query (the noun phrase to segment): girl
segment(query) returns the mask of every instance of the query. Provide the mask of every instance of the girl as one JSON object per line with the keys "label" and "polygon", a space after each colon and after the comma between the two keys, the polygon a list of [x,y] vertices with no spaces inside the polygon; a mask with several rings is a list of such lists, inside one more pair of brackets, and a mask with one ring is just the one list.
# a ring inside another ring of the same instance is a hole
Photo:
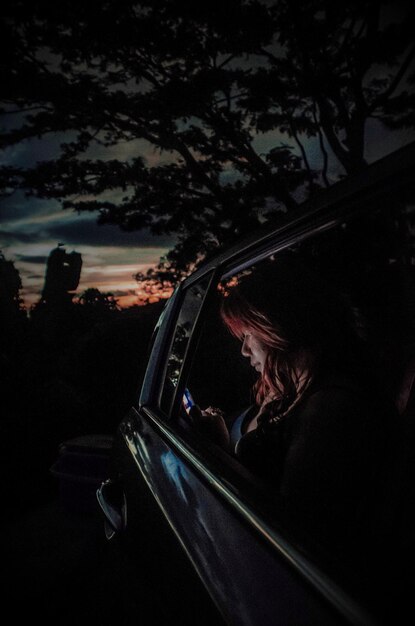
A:
{"label": "girl", "polygon": [[241,340],[241,351],[259,375],[254,390],[256,406],[238,418],[232,428],[230,439],[224,435],[224,423],[220,411],[211,407],[202,412],[201,418],[217,424],[221,445],[229,446],[243,464],[269,484],[287,508],[293,510],[311,532],[325,542],[349,550],[351,545],[357,547],[356,540],[374,532],[375,512],[388,464],[387,460],[396,423],[392,404],[385,399],[376,384],[363,349],[363,342],[357,334],[350,307],[332,288],[295,258],[285,258],[265,263],[261,267],[238,279],[237,283],[224,290],[220,314],[231,333]]}

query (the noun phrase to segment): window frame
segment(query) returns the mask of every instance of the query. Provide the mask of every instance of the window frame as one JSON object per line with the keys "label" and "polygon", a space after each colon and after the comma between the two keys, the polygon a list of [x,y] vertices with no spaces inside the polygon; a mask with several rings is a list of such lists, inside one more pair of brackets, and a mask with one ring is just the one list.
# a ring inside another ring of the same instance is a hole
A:
{"label": "window frame", "polygon": [[[180,298],[180,305],[177,309],[169,341],[169,345],[164,362],[164,366],[160,381],[158,401],[158,407],[165,417],[170,422],[174,422],[182,402],[184,387],[180,382],[186,379],[189,362],[188,354],[194,354],[195,349],[194,347],[199,336],[201,322],[203,318],[202,313],[206,308],[206,301],[211,292],[215,273],[212,269],[209,271],[201,275],[195,280],[186,282],[181,291]],[[161,409],[161,399],[163,392],[166,378],[169,359],[171,352],[181,311],[188,291],[197,283],[200,283],[208,277],[208,283],[198,311],[194,320],[189,339],[187,342],[180,370],[178,381],[170,405],[170,416]]]}
{"label": "window frame", "polygon": [[183,367],[186,362],[190,344],[194,341],[193,337],[199,322],[200,313],[204,307],[207,295],[210,291],[215,272],[210,269],[193,280],[185,281],[180,283],[168,301],[158,321],[154,331],[154,338],[145,375],[138,402],[138,409],[148,406],[156,410],[165,421],[170,421],[178,403],[177,394],[178,384],[174,392],[171,404],[170,416],[161,407],[161,403],[170,355],[181,310],[188,291],[195,283],[199,283],[209,277],[207,286],[199,309],[195,318],[190,336],[186,346],[185,352],[180,370],[179,383],[183,376]]}
{"label": "window frame", "polygon": [[171,333],[180,307],[182,284],[179,284],[172,295],[167,301],[153,332],[151,351],[149,355],[147,366],[140,392],[137,409],[147,406],[159,406],[159,397],[161,392],[160,379],[163,378],[166,356],[172,340]]}

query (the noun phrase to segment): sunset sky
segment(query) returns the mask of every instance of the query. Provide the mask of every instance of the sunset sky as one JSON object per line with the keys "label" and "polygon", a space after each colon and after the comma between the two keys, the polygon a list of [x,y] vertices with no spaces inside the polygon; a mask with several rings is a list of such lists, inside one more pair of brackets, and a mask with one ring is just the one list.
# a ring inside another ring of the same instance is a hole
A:
{"label": "sunset sky", "polygon": [[170,248],[171,240],[165,237],[153,237],[144,232],[124,233],[116,226],[97,226],[95,214],[79,215],[70,211],[63,211],[58,203],[22,198],[15,198],[2,211],[1,249],[8,260],[13,260],[20,273],[23,285],[22,294],[25,304],[29,306],[38,300],[43,286],[47,257],[52,249],[60,242],[64,243],[68,253],[74,250],[82,254],[83,265],[78,292],[80,293],[89,287],[95,287],[105,292],[112,292],[119,300],[120,306],[128,306],[137,302],[137,284],[133,274],[155,265],[163,254]]}
{"label": "sunset sky", "polygon": [[[103,292],[112,292],[120,306],[126,307],[140,302],[140,296],[134,274],[157,265],[158,261],[177,243],[173,236],[154,236],[148,231],[123,232],[116,225],[97,225],[97,212],[79,214],[71,210],[64,210],[58,201],[25,196],[24,192],[17,192],[0,200],[0,249],[7,260],[13,261],[22,281],[21,295],[27,308],[39,300],[43,286],[48,255],[58,244],[62,244],[68,253],[75,251],[82,255],[83,263],[81,277],[77,291],[78,295],[93,286]],[[48,133],[41,138],[28,139],[5,149],[0,156],[0,164],[13,167],[30,168],[36,163],[56,159],[61,153],[61,143],[72,143],[78,134],[74,132]],[[122,162],[141,157],[148,167],[174,161],[179,156],[173,152],[161,152],[143,139],[137,139],[112,146],[95,144],[84,153],[84,158],[118,161]],[[372,163],[415,139],[415,129],[387,131],[377,119],[369,119],[365,131],[365,160]],[[253,149],[263,158],[272,149],[287,143],[300,156],[302,155],[293,138],[275,131],[253,136]],[[321,170],[324,165],[318,139],[301,136],[310,168]],[[15,105],[4,110],[0,118],[3,132],[19,128],[25,121],[27,112],[17,111]],[[333,183],[345,174],[325,141],[329,159],[328,179]],[[387,23],[401,17],[400,2],[395,9],[388,5],[383,16]],[[104,198],[117,202],[124,193],[120,191]],[[53,65],[54,57],[44,53],[42,60]],[[82,196],[82,200],[103,200],[102,196],[97,198]],[[376,77],[376,66],[373,71]]]}
{"label": "sunset sky", "polygon": [[[57,201],[27,197],[22,193],[16,193],[10,197],[2,200],[0,211],[0,247],[7,260],[12,260],[20,273],[23,287],[21,293],[25,305],[29,307],[39,299],[43,286],[47,258],[50,252],[59,243],[63,243],[67,252],[74,250],[82,254],[83,264],[78,294],[90,287],[95,287],[104,292],[112,292],[117,299],[120,306],[127,307],[139,302],[138,286],[133,274],[156,265],[159,260],[174,244],[174,238],[166,236],[156,237],[145,231],[124,232],[114,225],[96,225],[97,213],[83,213],[79,215],[71,210],[63,210]],[[27,166],[36,161],[51,158],[58,150],[58,140],[47,138],[41,141],[35,140],[26,141],[13,148],[4,151],[0,163],[12,165]],[[379,125],[369,125],[366,157],[371,163],[413,139],[413,134],[403,131],[385,134]],[[148,163],[159,162],[161,157],[148,145],[141,141],[117,148],[116,158],[127,158],[139,154],[145,157]],[[264,148],[282,140],[281,136],[259,136],[256,141],[260,153],[262,144]],[[319,166],[320,153],[311,139],[308,143],[308,156],[312,164]],[[332,168],[331,177],[335,178],[338,171]]]}
{"label": "sunset sky", "polygon": [[[156,265],[159,260],[174,244],[174,238],[165,236],[156,237],[145,231],[133,232],[122,232],[118,226],[108,225],[96,225],[97,213],[77,213],[71,210],[63,210],[58,201],[26,197],[24,193],[16,193],[11,197],[2,200],[0,210],[0,247],[7,260],[12,260],[20,273],[23,288],[21,294],[27,308],[38,301],[43,287],[47,258],[50,251],[62,242],[67,252],[74,250],[82,254],[83,266],[77,293],[94,286],[103,292],[112,292],[117,299],[120,306],[126,307],[137,303],[139,295],[134,274]],[[35,161],[39,161],[52,157],[57,153],[58,141],[47,138],[42,141],[34,140],[27,141],[3,152],[0,163],[11,165],[28,166]],[[126,145],[123,155],[118,148],[117,158],[130,158],[133,149],[146,154],[147,161],[151,162],[155,157],[151,148],[140,142],[139,146]]]}

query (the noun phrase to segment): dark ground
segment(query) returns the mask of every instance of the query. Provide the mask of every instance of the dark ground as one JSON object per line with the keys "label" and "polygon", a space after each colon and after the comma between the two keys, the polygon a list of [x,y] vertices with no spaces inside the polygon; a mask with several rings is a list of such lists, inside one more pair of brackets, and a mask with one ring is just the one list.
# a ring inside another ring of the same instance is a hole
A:
{"label": "dark ground", "polygon": [[3,610],[10,606],[12,620],[20,623],[22,619],[39,620],[43,624],[65,625],[86,624],[90,626],[112,624],[123,624],[123,610],[116,562],[111,545],[105,539],[102,519],[98,510],[92,513],[69,512],[64,510],[58,497],[20,515],[13,523],[4,524],[1,540],[6,583]]}
{"label": "dark ground", "polygon": [[[60,478],[51,474],[50,469],[59,457],[60,443],[92,433],[113,435],[124,414],[135,398],[145,369],[150,337],[163,303],[133,311],[99,315],[86,309],[71,308],[67,311],[47,311],[29,320],[25,317],[11,318],[0,324],[0,456],[2,483],[2,513],[0,517],[0,550],[3,575],[1,608],[4,616],[10,612],[9,623],[40,620],[40,624],[104,626],[108,624],[123,625],[123,596],[118,553],[105,538],[102,518],[93,494],[92,510],[88,512],[66,510],[59,494]],[[133,623],[147,623],[142,618]]]}

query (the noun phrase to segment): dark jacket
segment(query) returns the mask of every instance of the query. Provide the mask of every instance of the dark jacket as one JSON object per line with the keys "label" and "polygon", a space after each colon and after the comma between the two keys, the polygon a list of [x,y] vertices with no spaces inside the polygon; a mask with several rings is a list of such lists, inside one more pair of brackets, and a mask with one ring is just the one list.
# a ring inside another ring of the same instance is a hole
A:
{"label": "dark jacket", "polygon": [[236,446],[236,454],[243,464],[265,480],[280,499],[320,543],[345,553],[360,551],[367,541],[380,533],[379,516],[385,479],[390,468],[397,421],[394,409],[381,394],[340,375],[323,376],[313,383],[300,402],[278,422],[243,435]]}

